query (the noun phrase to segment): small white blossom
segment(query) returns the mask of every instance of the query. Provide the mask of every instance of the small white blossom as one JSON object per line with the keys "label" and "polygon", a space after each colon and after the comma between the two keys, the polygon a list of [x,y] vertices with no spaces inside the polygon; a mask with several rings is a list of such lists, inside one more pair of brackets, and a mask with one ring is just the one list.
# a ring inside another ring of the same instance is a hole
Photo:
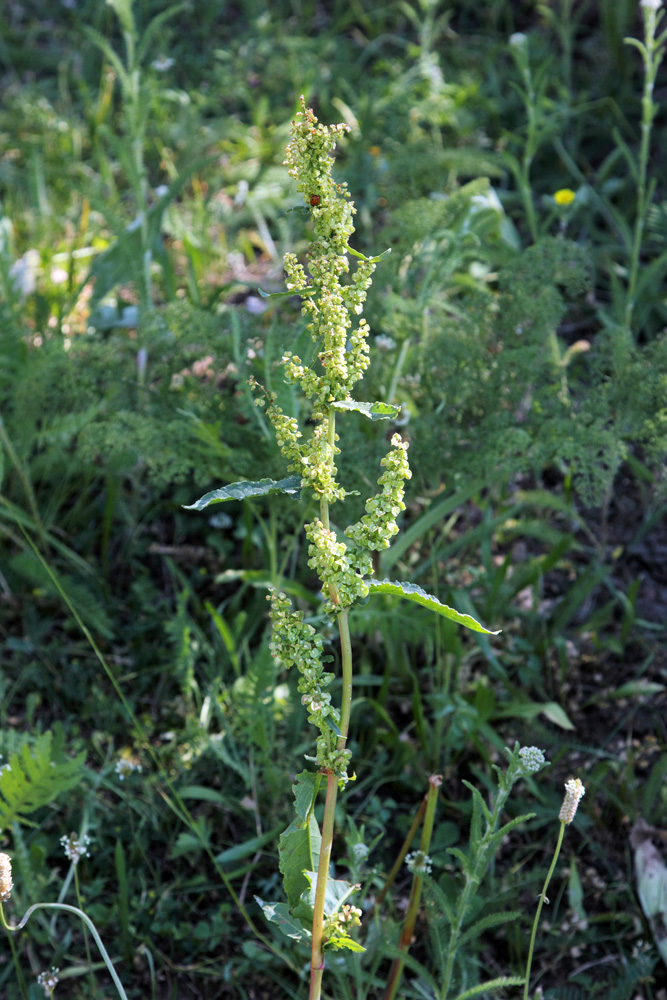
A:
{"label": "small white blossom", "polygon": [[509,41],[510,46],[514,48],[520,49],[524,48],[527,44],[528,38],[526,34],[522,32],[515,32],[510,36]]}
{"label": "small white blossom", "polygon": [[127,758],[120,758],[115,765],[115,770],[120,780],[122,781],[127,777],[134,772],[142,772],[142,766]]}
{"label": "small white blossom", "polygon": [[396,342],[391,337],[384,335],[380,335],[375,338],[374,343],[377,348],[383,351],[393,350],[396,346]]}
{"label": "small white blossom", "polygon": [[406,864],[410,872],[417,875],[430,874],[432,870],[432,859],[422,851],[420,850],[409,853],[406,858]]}
{"label": "small white blossom", "polygon": [[162,72],[166,71],[172,67],[174,63],[173,59],[169,57],[161,57],[152,61],[151,65],[153,69],[158,72]]}
{"label": "small white blossom", "polygon": [[362,861],[369,855],[369,850],[368,846],[364,843],[357,843],[352,846],[352,852],[356,861]]}
{"label": "small white blossom", "polygon": [[49,996],[56,986],[59,980],[58,979],[59,968],[52,968],[47,972],[43,972],[38,975],[37,980],[38,984],[42,987],[46,995]]}
{"label": "small white blossom", "polygon": [[90,837],[85,834],[80,837],[73,833],[69,835],[65,835],[60,838],[60,842],[63,847],[66,857],[76,865],[82,857],[90,857],[88,849],[91,842]]}
{"label": "small white blossom", "polygon": [[657,11],[662,5],[662,0],[640,0],[640,5],[641,7],[650,11]]}

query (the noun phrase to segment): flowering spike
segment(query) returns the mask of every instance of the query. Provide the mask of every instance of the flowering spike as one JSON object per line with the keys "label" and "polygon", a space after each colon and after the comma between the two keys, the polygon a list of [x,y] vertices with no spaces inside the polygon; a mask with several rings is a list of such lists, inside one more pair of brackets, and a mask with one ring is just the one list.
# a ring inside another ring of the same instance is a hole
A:
{"label": "flowering spike", "polygon": [[579,778],[571,778],[565,784],[566,793],[558,817],[561,823],[568,824],[572,822],[576,813],[578,805],[585,792],[585,787]]}

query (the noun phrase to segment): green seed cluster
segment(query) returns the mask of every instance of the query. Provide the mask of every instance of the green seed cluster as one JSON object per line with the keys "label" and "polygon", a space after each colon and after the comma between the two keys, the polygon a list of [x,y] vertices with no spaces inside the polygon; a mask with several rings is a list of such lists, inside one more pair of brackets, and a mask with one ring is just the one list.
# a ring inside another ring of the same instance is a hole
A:
{"label": "green seed cluster", "polygon": [[272,591],[268,598],[271,603],[272,638],[270,649],[274,658],[282,662],[288,668],[295,664],[300,674],[298,688],[302,703],[309,709],[308,721],[318,727],[321,734],[317,741],[316,763],[323,768],[332,770],[341,777],[346,778],[345,771],[351,755],[349,751],[337,749],[335,732],[331,724],[338,728],[340,713],[331,703],[331,696],[326,689],[334,678],[333,674],[324,671],[322,660],[323,639],[312,626],[304,622],[302,612],[293,611],[289,600],[284,594]]}
{"label": "green seed cluster", "polygon": [[354,230],[352,218],[355,211],[345,185],[334,182],[331,175],[332,162],[331,153],[338,139],[350,129],[345,125],[326,126],[321,124],[302,98],[302,108],[293,124],[285,162],[311,212],[316,234],[308,253],[308,276],[294,254],[287,254],[284,261],[288,288],[305,293],[301,308],[310,321],[308,329],[319,350],[318,359],[322,367],[321,375],[303,365],[300,359],[287,354],[284,359],[288,380],[299,383],[306,396],[313,400],[316,414],[325,415],[332,402],[348,398],[353,386],[368,366],[368,324],[361,319],[355,331],[351,331],[352,317],[361,314],[376,263],[360,260],[348,284],[341,286],[341,277],[349,273],[348,242]]}
{"label": "green seed cluster", "polygon": [[[335,533],[326,527],[318,518],[306,526],[306,533],[310,543],[308,565],[317,572],[323,583],[322,591],[325,597],[325,610],[332,615],[349,606],[359,599],[368,596],[369,586],[364,578],[373,573],[372,562],[369,553],[359,550],[352,550],[343,542],[339,542]],[[334,602],[330,596],[332,588],[338,599]]]}
{"label": "green seed cluster", "polygon": [[403,485],[411,476],[406,454],[408,445],[399,434],[394,434],[391,440],[392,449],[380,463],[387,470],[379,477],[378,482],[383,488],[381,493],[368,500],[365,505],[367,513],[354,525],[348,527],[344,533],[359,545],[365,548],[376,551],[390,546],[391,539],[399,530],[395,519],[405,508],[403,501],[404,492]]}

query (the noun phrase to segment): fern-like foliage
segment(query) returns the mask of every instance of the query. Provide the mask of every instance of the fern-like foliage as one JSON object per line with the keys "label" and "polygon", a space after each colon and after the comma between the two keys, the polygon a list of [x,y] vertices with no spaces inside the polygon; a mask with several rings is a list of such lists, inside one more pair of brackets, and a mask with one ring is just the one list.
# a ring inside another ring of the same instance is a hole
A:
{"label": "fern-like foliage", "polygon": [[85,751],[70,759],[64,752],[61,738],[49,731],[39,735],[32,745],[26,743],[17,751],[10,754],[8,761],[3,764],[0,776],[0,832],[16,822],[29,823],[28,815],[51,802],[61,794],[74,788],[79,783],[85,758]]}

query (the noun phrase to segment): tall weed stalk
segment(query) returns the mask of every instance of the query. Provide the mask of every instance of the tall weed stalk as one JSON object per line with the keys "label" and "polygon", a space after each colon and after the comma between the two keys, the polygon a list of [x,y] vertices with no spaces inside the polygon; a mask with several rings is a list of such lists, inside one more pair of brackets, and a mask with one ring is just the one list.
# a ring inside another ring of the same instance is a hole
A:
{"label": "tall weed stalk", "polygon": [[[361,911],[347,902],[356,887],[329,877],[337,797],[352,776],[348,772],[351,755],[347,745],[352,693],[353,657],[348,614],[355,603],[377,592],[403,596],[475,630],[486,632],[474,619],[448,608],[418,587],[370,580],[373,573],[372,553],[388,548],[398,529],[396,519],[404,508],[404,483],[411,475],[407,461],[407,443],[395,432],[378,481],[380,492],[366,501],[366,513],[340,535],[331,523],[330,506],[346,499],[346,489],[336,480],[337,415],[356,410],[372,420],[397,418],[399,407],[390,404],[362,402],[352,397],[353,388],[369,366],[368,324],[361,316],[372,274],[381,257],[367,257],[350,247],[354,209],[345,185],[333,181],[331,151],[348,129],[347,125],[323,126],[302,99],[302,108],[292,126],[286,161],[311,218],[314,233],[308,250],[308,272],[292,252],[285,255],[288,295],[301,295],[303,314],[317,351],[312,368],[289,350],[281,358],[286,382],[299,387],[308,401],[305,429],[279,406],[276,395],[253,383],[259,407],[264,407],[292,475],[280,481],[241,482],[210,492],[190,507],[201,511],[212,503],[277,493],[299,496],[304,489],[315,497],[319,512],[304,528],[308,543],[308,565],[319,575],[325,612],[337,623],[340,643],[341,707],[334,706],[328,689],[335,675],[324,670],[324,640],[277,588],[270,593],[274,656],[287,667],[295,664],[301,675],[298,688],[310,722],[319,730],[315,755],[308,758],[317,768],[297,775],[294,789],[297,818],[280,839],[280,862],[288,904],[259,901],[268,920],[276,922],[288,936],[310,945],[310,1000],[320,1000],[326,950],[364,951],[350,933],[360,922]],[[327,790],[321,832],[313,814],[321,785]],[[356,269],[351,272],[349,258],[357,260]]]}

